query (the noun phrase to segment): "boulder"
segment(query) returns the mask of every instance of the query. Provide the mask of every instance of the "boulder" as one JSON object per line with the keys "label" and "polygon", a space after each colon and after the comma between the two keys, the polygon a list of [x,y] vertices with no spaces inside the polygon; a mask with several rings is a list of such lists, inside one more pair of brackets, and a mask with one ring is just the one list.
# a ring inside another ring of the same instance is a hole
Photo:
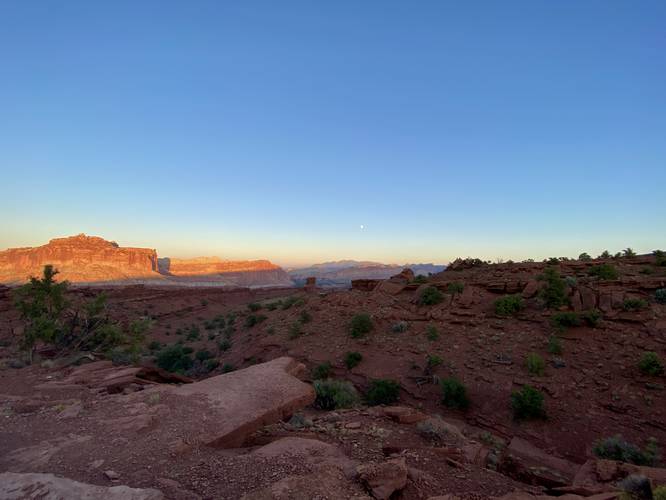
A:
{"label": "boulder", "polygon": [[526,285],[522,291],[522,298],[529,299],[533,297],[538,293],[540,286],[539,281],[535,280],[530,280]]}
{"label": "boulder", "polygon": [[586,286],[580,286],[579,289],[582,305],[582,310],[591,310],[597,308],[597,295],[595,291],[591,288]]}
{"label": "boulder", "polygon": [[382,409],[385,416],[386,416],[397,422],[404,424],[413,424],[425,420],[429,417],[421,412],[412,408],[397,406],[389,406]]}
{"label": "boulder", "polygon": [[210,422],[202,437],[203,442],[212,446],[225,448],[241,446],[248,435],[266,425],[284,420],[298,410],[314,402],[315,394],[311,385],[302,382],[294,375],[302,375],[305,371],[305,367],[290,357],[281,357],[268,362],[182,386],[168,388],[170,394],[184,399],[182,404],[187,406],[187,399],[193,397],[198,400],[203,400],[211,410]]}
{"label": "boulder", "polygon": [[635,465],[611,460],[597,459],[591,459],[580,467],[573,480],[572,485],[578,487],[584,487],[596,491],[606,491],[614,488],[615,483],[622,480],[631,475],[641,475],[647,477],[655,486],[666,485],[666,468],[660,468]]}
{"label": "boulder", "polygon": [[140,489],[122,486],[105,487],[78,482],[70,479],[58,477],[52,474],[24,473],[26,474],[6,472],[0,474],[0,498],[7,500],[27,500],[31,499],[50,500],[76,499],[89,500],[163,500],[164,496],[160,491],[153,489]]}
{"label": "boulder", "polygon": [[394,492],[402,490],[406,486],[408,473],[404,457],[403,457],[380,463],[370,463],[361,465],[357,469],[358,477],[374,498],[380,500],[388,500]]}
{"label": "boulder", "polygon": [[385,293],[391,295],[396,295],[402,291],[408,284],[414,280],[414,272],[410,269],[403,269],[401,272],[393,276],[387,280],[382,281],[375,287],[375,291]]}
{"label": "boulder", "polygon": [[500,470],[508,475],[526,483],[550,487],[565,486],[571,484],[579,468],[578,465],[548,453],[534,446],[521,438],[514,437],[509,444],[500,464]]}

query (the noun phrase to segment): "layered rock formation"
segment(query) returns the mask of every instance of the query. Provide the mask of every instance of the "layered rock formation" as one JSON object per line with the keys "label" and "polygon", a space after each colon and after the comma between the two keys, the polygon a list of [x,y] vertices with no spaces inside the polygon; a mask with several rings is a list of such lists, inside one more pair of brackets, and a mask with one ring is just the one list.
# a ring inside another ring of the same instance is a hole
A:
{"label": "layered rock formation", "polygon": [[161,273],[184,281],[204,283],[222,283],[241,286],[274,285],[289,286],[293,283],[288,274],[280,267],[267,260],[235,261],[226,261],[216,257],[201,257],[192,259],[158,258],[159,269]]}
{"label": "layered rock formation", "polygon": [[116,243],[97,237],[80,234],[76,236],[53,239],[46,245],[35,247],[15,248],[0,252],[0,283],[16,284],[24,282],[30,277],[41,275],[44,265],[51,264],[60,271],[59,279],[75,282],[119,281],[135,279],[158,278],[157,254],[154,249],[121,247]]}
{"label": "layered rock formation", "polygon": [[41,276],[45,264],[53,265],[59,272],[58,279],[78,283],[110,283],[114,284],[139,283],[174,285],[291,286],[293,282],[283,269],[266,260],[242,261],[225,261],[215,257],[205,257],[194,259],[182,259],[158,258],[156,249],[121,247],[116,243],[99,237],[80,235],[70,237],[53,239],[48,244],[37,247],[14,248],[0,252],[0,283],[15,285],[24,283],[32,276]]}

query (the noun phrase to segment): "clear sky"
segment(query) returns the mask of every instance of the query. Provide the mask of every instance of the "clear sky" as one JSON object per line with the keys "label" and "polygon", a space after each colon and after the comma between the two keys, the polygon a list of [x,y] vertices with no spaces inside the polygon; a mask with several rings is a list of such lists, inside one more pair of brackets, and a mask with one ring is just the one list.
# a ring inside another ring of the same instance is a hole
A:
{"label": "clear sky", "polygon": [[5,0],[0,5],[0,248],[42,244],[51,238],[84,232],[118,241],[121,245],[155,247],[162,256],[218,255],[224,258],[267,258],[285,265],[349,258],[395,262],[434,261],[442,264],[457,256],[514,259],[616,251],[629,245],[641,253],[666,245],[666,6],[665,0],[385,1],[115,1],[110,2]]}

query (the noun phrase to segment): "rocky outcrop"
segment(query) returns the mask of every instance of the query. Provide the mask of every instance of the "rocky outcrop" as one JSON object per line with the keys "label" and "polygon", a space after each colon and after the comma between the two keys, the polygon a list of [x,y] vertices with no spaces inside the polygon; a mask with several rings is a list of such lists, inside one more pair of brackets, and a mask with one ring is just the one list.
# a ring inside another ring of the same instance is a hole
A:
{"label": "rocky outcrop", "polygon": [[32,276],[40,276],[44,266],[51,263],[59,272],[58,279],[76,282],[91,282],[120,281],[136,279],[159,278],[157,256],[155,249],[120,247],[116,243],[97,237],[80,234],[72,237],[52,239],[48,244],[37,247],[15,248],[0,252],[0,283],[15,284],[25,282]]}
{"label": "rocky outcrop", "polygon": [[192,259],[182,259],[160,258],[158,262],[160,272],[170,277],[176,278],[180,281],[199,282],[220,282],[232,285],[242,286],[271,285],[291,286],[292,282],[288,274],[280,267],[267,260],[235,261],[228,261],[215,257],[200,257]]}
{"label": "rocky outcrop", "polygon": [[315,401],[315,393],[311,386],[300,381],[295,375],[300,375],[306,370],[303,365],[288,357],[281,357],[265,363],[255,365],[245,369],[209,378],[202,381],[170,389],[171,394],[183,398],[183,405],[187,405],[187,398],[194,396],[197,400],[205,400],[211,411],[211,417],[205,419],[213,425],[203,430],[202,442],[212,446],[225,448],[241,446],[249,434],[268,424],[282,420]]}
{"label": "rocky outcrop", "polygon": [[6,472],[0,474],[0,498],[7,500],[19,500],[38,499],[49,500],[72,499],[103,500],[163,500],[164,496],[160,491],[153,489],[139,489],[126,486],[118,486],[106,487],[83,483],[49,474],[27,473],[16,473]]}

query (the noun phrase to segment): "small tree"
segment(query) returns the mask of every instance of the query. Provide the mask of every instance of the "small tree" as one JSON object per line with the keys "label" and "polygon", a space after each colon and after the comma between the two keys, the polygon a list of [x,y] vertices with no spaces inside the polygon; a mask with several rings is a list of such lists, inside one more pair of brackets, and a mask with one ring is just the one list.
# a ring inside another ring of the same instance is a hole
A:
{"label": "small tree", "polygon": [[632,258],[636,256],[636,254],[633,250],[633,249],[629,247],[623,250],[623,256],[628,258]]}
{"label": "small tree", "polygon": [[539,294],[547,308],[558,308],[568,303],[568,300],[566,291],[567,285],[565,280],[560,275],[556,268],[552,267],[547,267],[540,279],[545,280],[545,286],[541,288]]}
{"label": "small tree", "polygon": [[372,320],[368,314],[364,313],[359,313],[354,316],[351,321],[350,326],[350,333],[353,338],[359,338],[364,336],[372,330],[373,326]]}
{"label": "small tree", "polygon": [[26,324],[23,337],[21,341],[21,348],[29,353],[29,358],[32,362],[35,344],[39,340],[49,343],[57,343],[64,334],[63,314],[69,304],[65,296],[69,283],[65,281],[57,283],[54,278],[59,273],[50,265],[45,265],[42,278],[31,277],[29,282],[17,289],[14,293],[14,302]]}
{"label": "small tree", "polygon": [[579,255],[578,260],[584,261],[588,261],[592,259],[590,255],[588,253],[584,252]]}

